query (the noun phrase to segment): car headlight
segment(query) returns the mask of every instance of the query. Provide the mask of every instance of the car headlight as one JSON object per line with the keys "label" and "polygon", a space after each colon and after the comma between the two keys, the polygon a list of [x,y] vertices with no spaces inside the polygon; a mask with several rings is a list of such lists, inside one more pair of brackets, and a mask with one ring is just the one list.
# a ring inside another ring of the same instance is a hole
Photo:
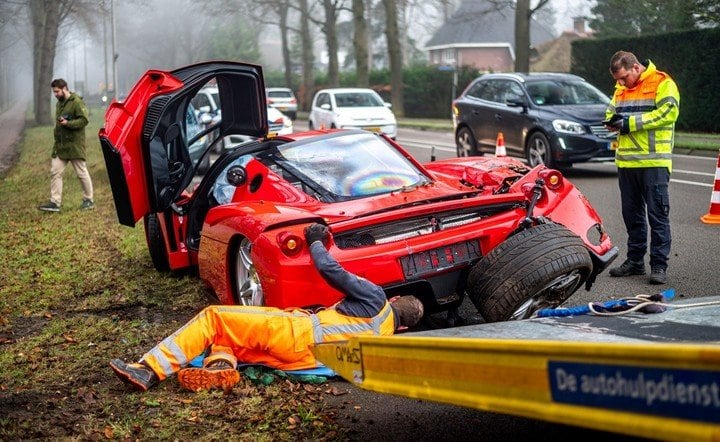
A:
{"label": "car headlight", "polygon": [[565,120],[561,120],[553,120],[552,124],[554,129],[558,132],[564,133],[579,134],[587,133],[586,132],[583,126],[577,122]]}

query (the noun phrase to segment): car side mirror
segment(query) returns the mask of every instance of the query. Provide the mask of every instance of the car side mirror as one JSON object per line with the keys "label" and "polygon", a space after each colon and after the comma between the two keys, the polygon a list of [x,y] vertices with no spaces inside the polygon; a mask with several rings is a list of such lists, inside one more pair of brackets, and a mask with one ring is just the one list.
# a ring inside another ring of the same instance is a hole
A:
{"label": "car side mirror", "polygon": [[388,108],[392,108],[392,104],[388,102],[384,102],[384,106]]}
{"label": "car side mirror", "polygon": [[236,187],[238,187],[242,185],[246,182],[247,178],[247,173],[244,167],[238,165],[236,166],[230,167],[226,174],[227,182]]}
{"label": "car side mirror", "polygon": [[321,105],[320,108],[324,110],[331,110],[331,108],[330,104],[325,103]]}
{"label": "car side mirror", "polygon": [[527,106],[525,100],[521,98],[512,98],[507,100],[506,99],[506,104],[511,107],[521,107],[525,108]]}

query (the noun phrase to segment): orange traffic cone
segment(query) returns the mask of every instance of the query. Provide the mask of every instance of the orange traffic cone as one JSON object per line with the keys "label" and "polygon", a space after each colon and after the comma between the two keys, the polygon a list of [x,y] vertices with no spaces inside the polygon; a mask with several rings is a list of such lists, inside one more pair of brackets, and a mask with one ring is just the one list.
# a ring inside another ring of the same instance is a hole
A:
{"label": "orange traffic cone", "polygon": [[505,146],[504,137],[502,132],[498,132],[498,137],[497,135],[495,154],[496,157],[502,157],[507,155]]}
{"label": "orange traffic cone", "polygon": [[714,187],[711,196],[711,201],[708,213],[700,218],[703,223],[710,224],[720,224],[720,153],[719,153],[717,165],[715,175]]}

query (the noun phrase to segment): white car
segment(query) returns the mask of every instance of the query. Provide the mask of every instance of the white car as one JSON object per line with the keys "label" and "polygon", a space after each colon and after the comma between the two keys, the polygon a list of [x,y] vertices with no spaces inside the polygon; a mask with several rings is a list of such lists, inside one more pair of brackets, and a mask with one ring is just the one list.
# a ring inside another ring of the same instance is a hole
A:
{"label": "white car", "polygon": [[372,89],[358,88],[335,88],[321,90],[316,93],[313,100],[308,123],[310,129],[323,128],[333,128],[362,129],[385,134],[394,140],[397,135],[397,123],[394,115],[390,108],[390,103],[384,102],[380,96]]}
{"label": "white car", "polygon": [[285,135],[293,133],[293,122],[291,118],[274,107],[268,106],[267,108],[267,112],[269,127],[269,136],[273,136]]}
{"label": "white car", "polygon": [[268,105],[277,109],[288,116],[293,120],[295,120],[297,116],[297,100],[292,90],[288,88],[280,87],[272,87],[270,88],[266,88],[266,97]]}

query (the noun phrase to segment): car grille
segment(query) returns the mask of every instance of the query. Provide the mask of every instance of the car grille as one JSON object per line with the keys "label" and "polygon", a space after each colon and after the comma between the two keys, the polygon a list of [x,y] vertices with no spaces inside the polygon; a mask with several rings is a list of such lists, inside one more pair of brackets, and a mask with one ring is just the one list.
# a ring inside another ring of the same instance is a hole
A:
{"label": "car grille", "polygon": [[493,215],[507,211],[522,206],[516,203],[487,206],[463,211],[455,211],[413,218],[385,223],[362,229],[340,233],[334,236],[336,245],[342,249],[358,248],[371,245],[382,244],[403,240],[473,223]]}
{"label": "car grille", "polygon": [[603,138],[613,138],[608,136],[612,133],[603,125],[591,125],[590,128],[592,134],[598,137]]}

